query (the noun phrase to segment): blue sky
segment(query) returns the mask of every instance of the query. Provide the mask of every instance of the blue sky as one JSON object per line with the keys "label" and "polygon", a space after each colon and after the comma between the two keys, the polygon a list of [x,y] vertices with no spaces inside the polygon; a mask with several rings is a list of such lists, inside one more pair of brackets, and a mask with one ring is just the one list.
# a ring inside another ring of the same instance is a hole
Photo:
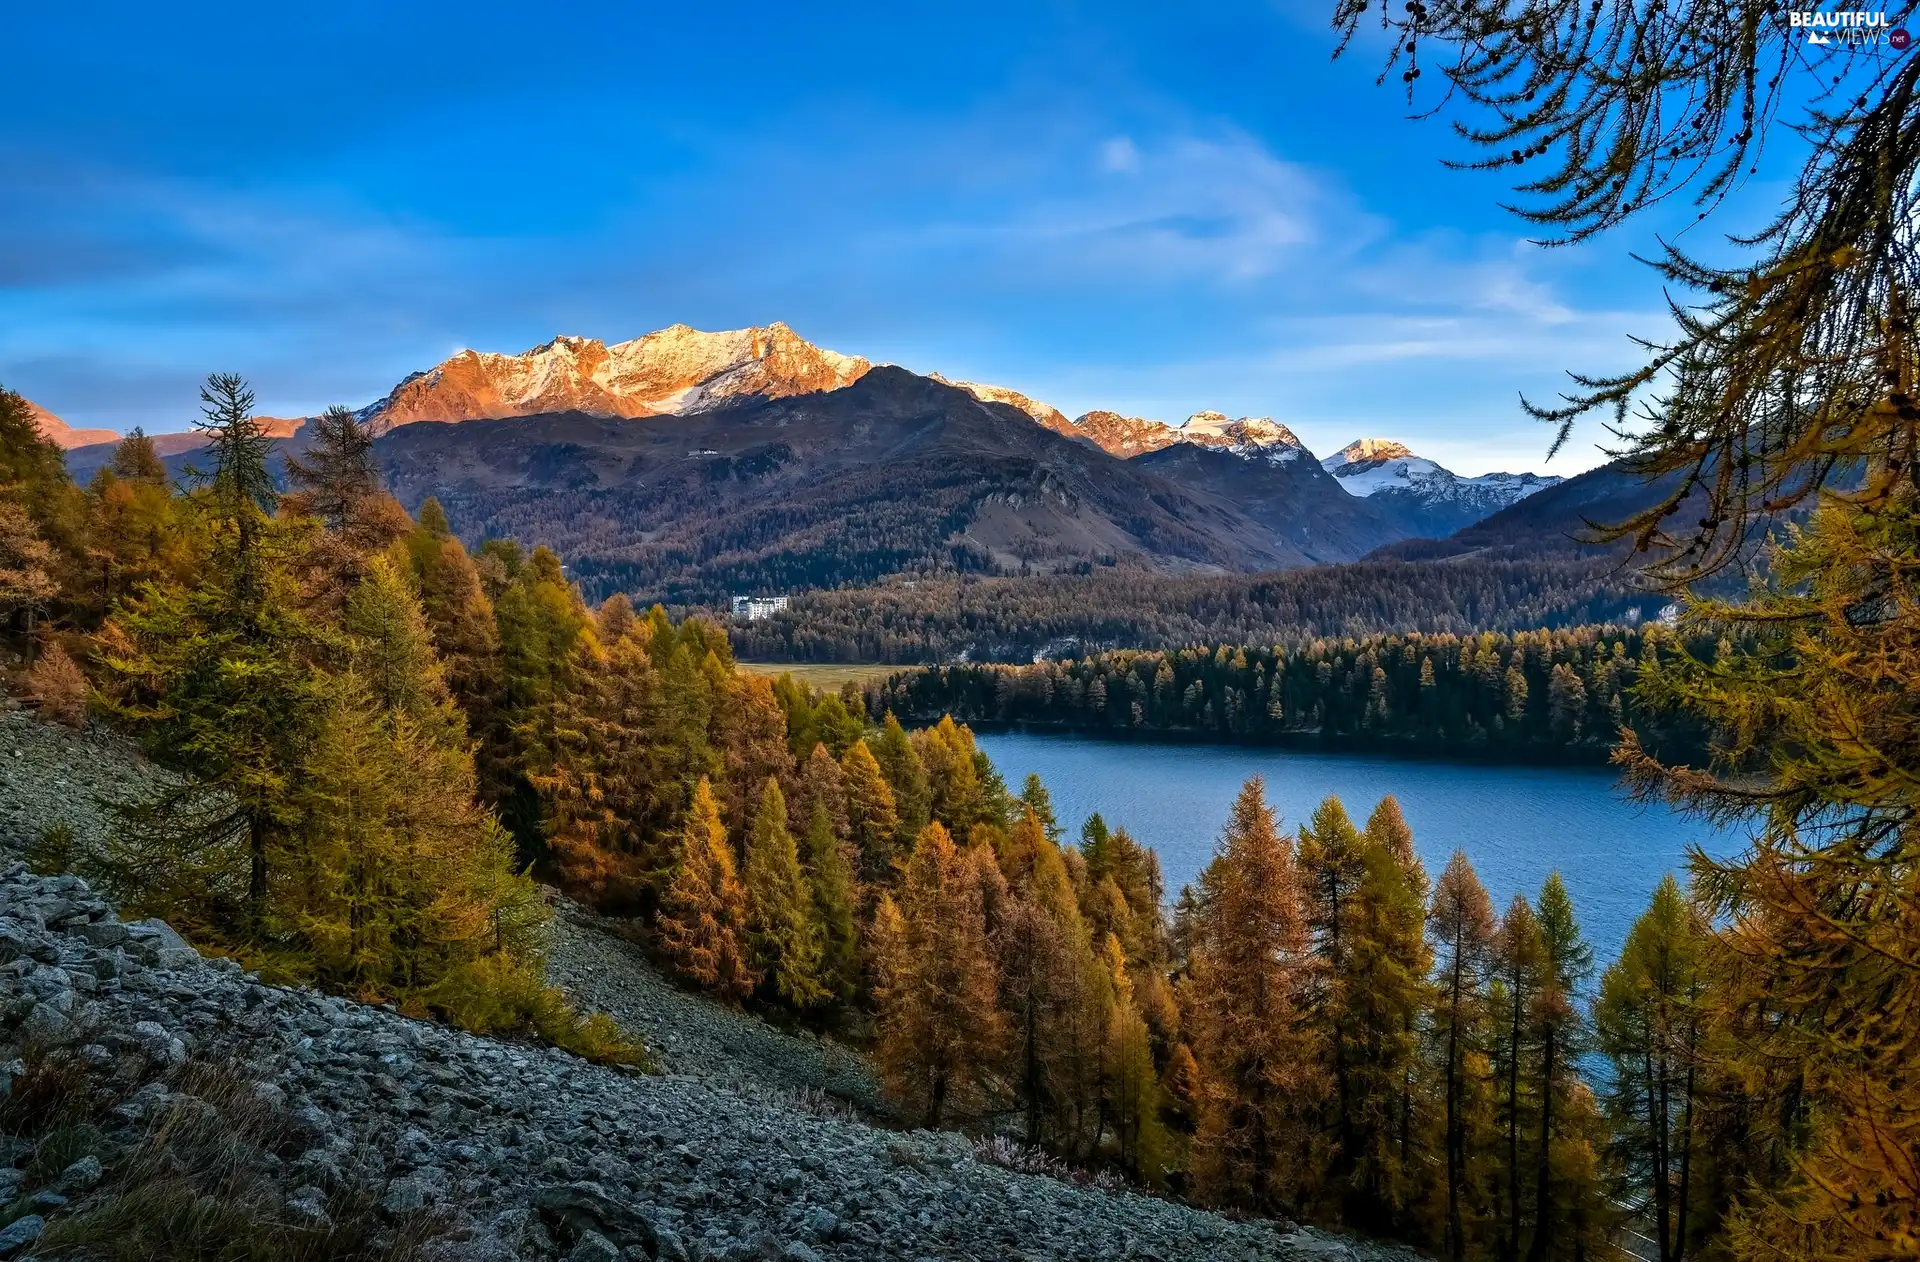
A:
{"label": "blue sky", "polygon": [[1202,408],[1279,417],[1323,455],[1361,434],[1397,437],[1464,473],[1523,467],[1569,473],[1597,462],[1595,426],[1547,466],[1548,433],[1519,412],[1517,395],[1555,391],[1565,370],[1625,367],[1631,331],[1657,336],[1668,325],[1655,277],[1627,259],[1661,225],[1645,224],[1581,249],[1542,251],[1498,208],[1499,178],[1443,169],[1440,157],[1462,153],[1440,122],[1412,120],[1366,48],[1333,63],[1326,4],[1049,4],[1014,4],[279,6],[9,5],[0,22],[9,67],[0,84],[0,380],[80,426],[184,428],[206,371],[246,373],[268,414],[305,415],[331,402],[363,403],[462,346],[517,352],[563,331],[618,340],[678,321],[709,329],[780,321],[838,351],[1021,389],[1074,415],[1094,406],[1176,420]]}

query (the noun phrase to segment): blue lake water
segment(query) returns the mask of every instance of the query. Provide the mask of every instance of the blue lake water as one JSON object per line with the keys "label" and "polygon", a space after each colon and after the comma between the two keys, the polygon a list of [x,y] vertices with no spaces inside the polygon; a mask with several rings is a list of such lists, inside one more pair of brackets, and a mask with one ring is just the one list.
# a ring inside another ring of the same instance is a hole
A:
{"label": "blue lake water", "polygon": [[1246,747],[1101,741],[1069,736],[995,732],[977,738],[1015,793],[1028,773],[1038,773],[1052,795],[1061,824],[1075,838],[1082,821],[1095,810],[1159,853],[1170,901],[1210,860],[1233,798],[1249,775],[1264,775],[1269,800],[1290,832],[1329,794],[1337,795],[1361,826],[1382,795],[1396,795],[1430,875],[1437,876],[1455,849],[1465,850],[1500,911],[1517,891],[1534,898],[1550,872],[1560,871],[1600,965],[1610,961],[1664,873],[1682,871],[1689,846],[1697,843],[1714,855],[1737,852],[1742,840],[1667,810],[1628,801],[1607,769],[1528,767]]}

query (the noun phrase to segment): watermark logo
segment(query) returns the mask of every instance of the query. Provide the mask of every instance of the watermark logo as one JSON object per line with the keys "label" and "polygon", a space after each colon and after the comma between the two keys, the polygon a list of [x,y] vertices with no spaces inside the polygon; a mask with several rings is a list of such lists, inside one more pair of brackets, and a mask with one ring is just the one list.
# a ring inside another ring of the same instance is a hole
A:
{"label": "watermark logo", "polygon": [[1884,11],[1842,10],[1795,10],[1788,13],[1789,26],[1796,31],[1805,30],[1807,45],[1817,47],[1888,47],[1897,52],[1905,52],[1911,41],[1905,28],[1893,28]]}

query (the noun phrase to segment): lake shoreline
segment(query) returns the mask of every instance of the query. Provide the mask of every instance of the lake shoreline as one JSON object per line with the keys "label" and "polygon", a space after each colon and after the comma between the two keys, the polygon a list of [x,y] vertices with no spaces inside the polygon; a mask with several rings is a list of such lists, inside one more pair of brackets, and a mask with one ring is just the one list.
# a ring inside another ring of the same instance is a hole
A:
{"label": "lake shoreline", "polygon": [[[1265,749],[1345,755],[1369,754],[1409,761],[1609,771],[1613,747],[1531,747],[1513,749],[1463,743],[1439,749],[1402,741],[1384,741],[1308,732],[1245,736],[1195,729],[1127,728],[1021,721],[976,720],[966,725],[980,734],[1014,734],[1081,739],[1125,745],[1211,745],[1235,749]],[[930,727],[939,720],[904,722],[910,728]]]}

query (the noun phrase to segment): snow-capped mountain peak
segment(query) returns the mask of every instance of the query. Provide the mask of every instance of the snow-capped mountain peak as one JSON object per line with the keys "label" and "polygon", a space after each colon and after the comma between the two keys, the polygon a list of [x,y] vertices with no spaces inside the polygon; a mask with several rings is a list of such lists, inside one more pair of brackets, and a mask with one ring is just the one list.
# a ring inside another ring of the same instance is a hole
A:
{"label": "snow-capped mountain peak", "polygon": [[1351,464],[1371,461],[1414,458],[1414,453],[1402,443],[1393,440],[1378,438],[1361,438],[1353,441],[1322,463],[1331,470],[1337,464]]}
{"label": "snow-capped mountain peak", "polygon": [[1323,468],[1336,477],[1350,494],[1367,498],[1383,491],[1424,489],[1423,493],[1445,494],[1448,483],[1457,480],[1455,476],[1434,462],[1417,456],[1405,445],[1396,441],[1376,438],[1364,438],[1356,440],[1321,462]]}
{"label": "snow-capped mountain peak", "polygon": [[631,417],[698,412],[743,396],[777,397],[840,388],[854,382],[872,366],[867,359],[842,355],[808,343],[783,322],[766,326],[707,333],[680,323],[616,345],[578,336],[560,336],[518,355],[462,350],[431,369],[410,376],[362,414],[395,425],[424,421],[454,421],[576,411],[606,416]]}
{"label": "snow-capped mountain peak", "polygon": [[1497,472],[1473,477],[1460,477],[1433,461],[1417,456],[1401,442],[1365,437],[1351,443],[1320,463],[1350,494],[1366,498],[1431,527],[1430,533],[1450,533],[1453,528],[1485,517],[1562,480],[1559,476]]}
{"label": "snow-capped mountain peak", "polygon": [[1177,440],[1228,452],[1244,459],[1263,459],[1273,463],[1289,463],[1307,452],[1304,445],[1286,426],[1268,417],[1230,418],[1218,411],[1203,411],[1194,414],[1175,430]]}

